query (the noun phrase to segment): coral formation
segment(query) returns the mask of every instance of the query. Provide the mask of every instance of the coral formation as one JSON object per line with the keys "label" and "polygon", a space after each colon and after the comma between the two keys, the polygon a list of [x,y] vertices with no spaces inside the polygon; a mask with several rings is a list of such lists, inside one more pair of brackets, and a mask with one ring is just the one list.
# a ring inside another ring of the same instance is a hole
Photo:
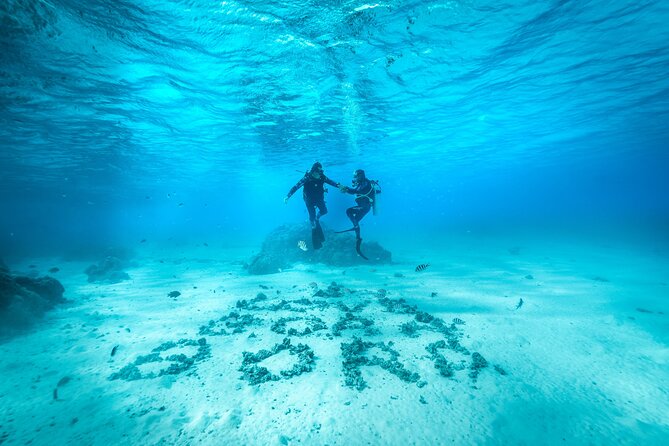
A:
{"label": "coral formation", "polygon": [[[367,382],[363,379],[360,368],[364,366],[378,366],[408,383],[417,383],[421,377],[417,373],[408,371],[403,364],[398,361],[399,353],[391,348],[392,342],[386,344],[382,342],[365,342],[360,338],[354,337],[351,343],[341,343],[341,349],[343,358],[342,362],[346,386],[354,388],[361,391],[368,387]],[[382,351],[390,355],[390,359],[384,359],[374,355],[368,358],[367,353],[371,347],[377,347]]]}
{"label": "coral formation", "polygon": [[0,269],[0,335],[7,335],[17,330],[24,329],[31,325],[47,311],[53,308],[58,304],[66,301],[63,297],[64,288],[59,281],[51,277],[35,277],[15,276],[11,274],[6,266],[2,265]]}
{"label": "coral formation", "polygon": [[348,312],[338,321],[332,325],[332,334],[335,336],[341,336],[342,331],[348,330],[363,329],[366,336],[371,336],[379,334],[379,330],[372,325],[374,325],[374,321],[370,319],[355,315],[352,313]]}
{"label": "coral formation", "polygon": [[[259,325],[262,323],[262,319],[256,318],[249,314],[240,315],[237,311],[232,311],[226,316],[222,317],[216,321],[210,320],[208,324],[200,327],[199,335],[219,336],[224,335],[241,333],[245,332],[247,327],[255,325]],[[231,330],[231,333],[227,332],[225,328]]]}
{"label": "coral formation", "polygon": [[[256,353],[246,352],[242,353],[243,357],[242,364],[239,370],[244,374],[239,378],[248,381],[250,385],[255,385],[270,381],[277,381],[281,379],[289,379],[302,374],[312,371],[315,363],[315,356],[313,350],[307,345],[303,344],[293,345],[289,338],[284,338],[282,344],[275,344],[271,350],[263,349]],[[286,350],[292,355],[297,356],[297,360],[290,369],[280,371],[278,375],[272,373],[265,367],[258,364],[268,358],[279,353]]]}
{"label": "coral formation", "polygon": [[131,278],[127,273],[123,271],[124,263],[118,257],[109,256],[97,264],[90,265],[85,271],[88,277],[88,282],[111,283],[109,284],[118,283]]}
{"label": "coral formation", "polygon": [[[109,376],[109,380],[120,380],[130,381],[142,379],[150,379],[166,375],[175,375],[183,373],[190,369],[196,364],[203,361],[211,355],[211,348],[204,337],[197,340],[184,339],[174,342],[172,341],[166,342],[153,349],[151,353],[147,355],[138,356],[132,363],[128,364],[119,371]],[[196,351],[193,355],[189,356],[183,353],[166,356],[160,354],[175,348],[182,348],[184,347],[197,347]],[[150,372],[142,373],[140,366],[150,363],[161,363],[168,362],[168,366],[161,369],[157,372]]]}
{"label": "coral formation", "polygon": [[[320,318],[313,316],[308,317],[293,317],[285,318],[283,317],[279,319],[271,326],[271,330],[279,334],[284,334],[286,333],[291,336],[305,336],[317,331],[327,329],[326,325]],[[291,322],[301,321],[304,320],[307,326],[303,330],[299,331],[297,329],[289,327],[287,330],[285,326]]]}
{"label": "coral formation", "polygon": [[330,229],[324,228],[325,236],[325,241],[322,248],[317,250],[309,249],[305,251],[298,248],[298,242],[310,236],[311,232],[310,226],[305,224],[296,224],[294,225],[283,225],[273,230],[266,238],[262,245],[261,252],[252,258],[247,266],[248,272],[252,274],[268,274],[280,272],[298,262],[307,263],[321,263],[336,266],[351,266],[365,263],[380,264],[391,262],[391,253],[375,242],[364,242],[364,250],[369,260],[365,260],[358,256],[355,250],[355,239],[351,233],[339,234]]}

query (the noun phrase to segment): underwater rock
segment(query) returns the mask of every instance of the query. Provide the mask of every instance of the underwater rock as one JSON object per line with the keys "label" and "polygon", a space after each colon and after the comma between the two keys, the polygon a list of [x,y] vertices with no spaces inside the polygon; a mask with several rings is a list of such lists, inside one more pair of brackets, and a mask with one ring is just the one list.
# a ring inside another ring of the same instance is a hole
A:
{"label": "underwater rock", "polygon": [[476,380],[481,369],[485,368],[489,365],[487,361],[479,352],[473,352],[472,355],[472,362],[470,366],[470,371],[469,375],[472,379]]}
{"label": "underwater rock", "polygon": [[[221,317],[218,321],[210,320],[208,324],[200,327],[199,335],[220,336],[242,333],[246,331],[247,327],[254,326],[258,326],[262,324],[263,320],[248,314],[241,315],[237,311],[232,311],[226,316]],[[227,332],[226,328],[231,331],[232,332]]]}
{"label": "underwater rock", "polygon": [[415,316],[415,319],[419,322],[425,323],[429,323],[436,318],[433,316],[428,313],[420,311],[418,311]]}
{"label": "underwater rock", "polygon": [[347,330],[363,330],[366,336],[373,336],[380,333],[377,328],[373,327],[374,321],[370,319],[355,315],[351,312],[347,313],[338,321],[332,326],[332,334],[335,336],[341,336],[342,331]]}
{"label": "underwater rock", "polygon": [[400,325],[400,329],[401,333],[409,337],[416,337],[420,336],[418,334],[419,328],[415,321],[409,321],[411,322],[404,323]]}
{"label": "underwater rock", "polygon": [[343,297],[346,290],[339,285],[335,282],[331,282],[331,283],[326,290],[319,289],[312,295],[315,297],[329,297],[334,298],[339,297]]}
{"label": "underwater rock", "polygon": [[351,233],[337,234],[333,230],[324,228],[325,241],[321,249],[315,250],[310,248],[304,251],[298,247],[298,242],[311,234],[311,227],[306,224],[297,224],[293,225],[283,225],[270,232],[263,243],[261,252],[252,258],[247,266],[249,274],[266,274],[277,273],[284,269],[289,268],[295,263],[322,263],[335,266],[347,266],[363,264],[382,264],[391,262],[391,253],[375,242],[363,241],[363,251],[370,260],[365,260],[358,256],[355,250],[355,238]]}
{"label": "underwater rock", "polygon": [[100,282],[113,284],[121,282],[125,280],[129,280],[130,276],[122,270],[124,265],[122,261],[115,257],[109,256],[97,264],[94,264],[88,267],[85,271],[88,277],[88,282]]}
{"label": "underwater rock", "polygon": [[[147,355],[138,356],[135,361],[126,365],[118,372],[111,374],[108,378],[109,381],[118,380],[132,381],[143,379],[151,379],[162,376],[169,375],[177,375],[185,372],[211,356],[211,348],[204,337],[197,340],[189,339],[181,339],[177,341],[168,341],[153,349],[151,353]],[[170,364],[156,372],[141,371],[140,366],[150,363],[162,363],[163,361]],[[192,355],[188,356],[182,353],[163,356],[160,354],[175,348],[183,348],[192,347],[190,350],[197,349]]]}
{"label": "underwater rock", "polygon": [[[391,348],[392,341],[387,343],[381,342],[367,342],[358,337],[354,337],[351,343],[341,343],[340,347],[343,357],[342,366],[345,379],[345,385],[361,391],[368,387],[367,383],[363,377],[360,368],[364,366],[378,366],[390,373],[396,376],[401,380],[408,383],[418,383],[420,379],[420,375],[414,372],[410,372],[398,359],[400,355],[397,351]],[[375,347],[390,356],[390,359],[383,359],[373,354],[369,357],[368,350]]]}
{"label": "underwater rock", "polygon": [[21,276],[12,276],[4,266],[5,269],[0,269],[0,335],[6,335],[18,329],[23,329],[29,326],[45,313],[56,305],[66,301],[63,297],[64,288],[58,280],[50,277],[38,277],[34,278]]}
{"label": "underwater rock", "polygon": [[51,307],[54,303],[59,303],[64,301],[62,297],[64,292],[64,286],[57,280],[50,277],[44,277],[32,278],[17,276],[15,279],[16,284],[38,295],[47,301]]}
{"label": "underwater rock", "polygon": [[[281,334],[287,334],[291,336],[306,336],[320,330],[328,329],[323,320],[315,316],[310,316],[305,318],[301,317],[282,317],[272,324],[270,329],[276,333]],[[303,330],[299,331],[297,329],[290,327],[286,328],[286,325],[292,322],[296,322],[297,321],[303,321],[306,326]]]}
{"label": "underwater rock", "polygon": [[[250,385],[255,385],[270,381],[277,381],[283,379],[290,379],[301,374],[311,372],[315,364],[315,359],[314,352],[311,347],[305,344],[292,345],[289,338],[284,338],[282,344],[275,344],[271,351],[263,349],[256,353],[244,351],[243,356],[242,365],[238,370],[244,373],[240,378],[249,382]],[[291,356],[295,356],[298,358],[291,368],[280,371],[278,375],[273,374],[265,367],[258,365],[264,360],[279,353],[284,350],[287,350]]]}
{"label": "underwater rock", "polygon": [[384,307],[387,312],[393,313],[416,314],[418,310],[416,306],[407,304],[405,299],[392,299],[385,297],[386,293],[385,290],[379,290],[378,296],[378,302]]}

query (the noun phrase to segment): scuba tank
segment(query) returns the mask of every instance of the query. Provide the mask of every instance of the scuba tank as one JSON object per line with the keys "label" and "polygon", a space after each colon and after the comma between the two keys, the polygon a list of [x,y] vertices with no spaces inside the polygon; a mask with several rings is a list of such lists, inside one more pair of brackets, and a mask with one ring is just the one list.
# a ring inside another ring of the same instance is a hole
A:
{"label": "scuba tank", "polygon": [[378,180],[370,180],[370,182],[372,186],[372,188],[370,196],[372,203],[372,209],[373,215],[377,216],[379,212],[378,201],[378,196],[381,192],[381,189],[379,185]]}

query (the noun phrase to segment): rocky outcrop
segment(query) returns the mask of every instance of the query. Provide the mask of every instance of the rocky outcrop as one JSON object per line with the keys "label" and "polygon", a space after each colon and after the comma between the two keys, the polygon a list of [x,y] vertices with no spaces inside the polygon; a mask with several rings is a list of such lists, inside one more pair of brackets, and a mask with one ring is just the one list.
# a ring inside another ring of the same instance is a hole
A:
{"label": "rocky outcrop", "polygon": [[[298,224],[296,225],[284,225],[275,229],[268,235],[263,243],[261,252],[252,258],[247,266],[249,273],[254,274],[267,274],[276,273],[291,266],[296,263],[320,263],[339,267],[366,264],[378,264],[391,263],[391,253],[376,242],[367,242],[363,235],[362,250],[369,260],[364,259],[357,255],[355,248],[355,236],[351,232],[338,234],[324,226],[325,241],[321,249],[314,250],[311,245],[311,227],[307,224]],[[306,251],[302,249],[298,245],[300,241],[306,242]]]}
{"label": "rocky outcrop", "polygon": [[63,296],[64,288],[58,280],[47,276],[34,278],[22,276],[13,276],[4,265],[0,270],[0,336],[4,336],[28,327],[41,317],[44,313],[60,303],[65,302]]}

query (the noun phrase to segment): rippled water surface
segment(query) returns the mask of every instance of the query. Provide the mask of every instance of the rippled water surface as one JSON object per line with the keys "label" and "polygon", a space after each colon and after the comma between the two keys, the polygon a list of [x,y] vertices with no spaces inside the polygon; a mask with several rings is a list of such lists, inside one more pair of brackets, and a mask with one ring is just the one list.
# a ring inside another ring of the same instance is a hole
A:
{"label": "rippled water surface", "polygon": [[[402,210],[430,214],[422,222],[498,220],[500,211],[525,220],[540,212],[563,216],[588,210],[599,213],[603,222],[614,222],[611,212],[636,218],[640,208],[652,218],[669,214],[666,171],[669,166],[669,3],[657,0],[628,1],[392,1],[380,3],[357,1],[131,1],[7,0],[0,5],[0,184],[9,215],[15,216],[1,232],[16,234],[22,223],[45,219],[45,212],[58,212],[66,220],[121,220],[115,205],[148,219],[144,200],[171,197],[175,205],[194,194],[208,202],[229,197],[215,210],[239,221],[227,229],[240,228],[242,221],[267,222],[286,191],[315,159],[323,162],[332,178],[348,183],[352,168],[364,167],[386,185],[386,221],[403,222]],[[164,220],[162,210],[153,216]]]}
{"label": "rippled water surface", "polygon": [[0,137],[3,176],[17,179],[57,179],[65,170],[96,178],[122,169],[144,174],[159,169],[178,169],[182,176],[206,170],[213,162],[235,162],[233,169],[260,163],[274,165],[291,162],[307,153],[321,155],[336,163],[383,158],[427,168],[436,158],[452,163],[488,163],[508,159],[529,159],[540,163],[552,157],[586,157],[630,151],[666,149],[669,131],[669,26],[669,5],[661,1],[455,1],[394,1],[367,4],[362,1],[107,1],[7,0],[0,8],[3,27],[0,57],[2,100]]}

